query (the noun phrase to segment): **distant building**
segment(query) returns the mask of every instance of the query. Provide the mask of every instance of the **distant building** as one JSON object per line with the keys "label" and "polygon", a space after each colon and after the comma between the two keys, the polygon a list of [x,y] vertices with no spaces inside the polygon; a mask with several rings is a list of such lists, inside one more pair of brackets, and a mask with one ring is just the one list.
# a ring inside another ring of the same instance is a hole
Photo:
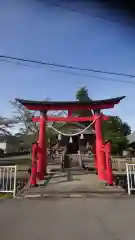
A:
{"label": "distant building", "polygon": [[135,131],[133,132],[129,135],[127,137],[129,144],[130,145],[134,145],[135,143]]}
{"label": "distant building", "polygon": [[4,137],[6,136],[0,136],[0,155],[2,155],[2,153],[7,154],[26,152],[29,152],[29,148],[28,144],[25,143],[20,141],[21,140],[17,139],[18,138],[14,136],[10,136]]}
{"label": "distant building", "polygon": [[134,156],[135,154],[135,130],[134,132],[127,136],[128,141],[129,143],[129,147],[133,149]]}
{"label": "distant building", "polygon": [[16,151],[16,146],[12,145],[12,143],[8,142],[9,141],[0,140],[0,150],[7,154],[8,153],[12,153]]}

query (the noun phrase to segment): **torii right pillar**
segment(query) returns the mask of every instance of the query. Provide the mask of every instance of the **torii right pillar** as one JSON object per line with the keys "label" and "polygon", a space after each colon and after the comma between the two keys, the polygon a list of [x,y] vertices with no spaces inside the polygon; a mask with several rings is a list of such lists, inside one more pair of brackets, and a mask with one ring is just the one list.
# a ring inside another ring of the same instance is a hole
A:
{"label": "torii right pillar", "polygon": [[103,150],[102,149],[103,144],[102,127],[102,115],[96,114],[95,115],[95,124],[96,140],[96,158],[98,171],[98,175],[101,180],[105,180],[106,182],[106,167],[105,154]]}
{"label": "torii right pillar", "polygon": [[41,112],[40,119],[40,128],[39,132],[38,147],[38,153],[37,170],[38,178],[39,180],[43,180],[45,175],[46,175],[47,160],[46,157],[47,153],[46,138],[45,134],[46,130],[46,114],[45,112]]}
{"label": "torii right pillar", "polygon": [[112,170],[111,157],[111,144],[108,140],[105,144],[104,148],[106,157],[106,176],[107,184],[109,185],[113,185],[113,179],[114,181],[113,176]]}

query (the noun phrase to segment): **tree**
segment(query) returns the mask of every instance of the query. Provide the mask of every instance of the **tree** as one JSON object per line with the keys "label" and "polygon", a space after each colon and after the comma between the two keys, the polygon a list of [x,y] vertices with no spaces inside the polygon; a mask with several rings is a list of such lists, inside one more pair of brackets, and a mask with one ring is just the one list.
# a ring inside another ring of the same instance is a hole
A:
{"label": "tree", "polygon": [[16,121],[17,120],[20,127],[20,131],[23,133],[25,133],[29,134],[37,132],[39,128],[38,129],[38,125],[37,123],[33,123],[32,121],[32,117],[34,116],[36,112],[35,111],[31,111],[25,108],[22,104],[15,100],[16,101],[10,101],[11,104],[15,110],[14,113]]}
{"label": "tree", "polygon": [[[39,129],[39,123],[36,123],[32,122],[32,117],[36,115],[37,112],[35,111],[31,111],[27,109],[21,104],[17,101],[10,101],[11,104],[15,110],[14,112],[15,118],[20,127],[20,132],[18,135],[18,140],[20,136],[20,138],[23,142],[28,144],[30,150],[31,148],[31,146],[34,141],[37,141],[38,137]],[[55,123],[55,122],[53,123],[47,123],[46,135],[47,141],[50,140],[48,141],[52,140],[52,138],[56,137],[56,133],[52,130],[50,125],[55,126],[53,127],[59,128],[59,123]],[[57,111],[51,111],[50,114],[56,116],[64,115],[66,113],[62,111],[55,112]],[[49,101],[48,97],[45,101]]]}
{"label": "tree", "polygon": [[14,112],[14,117],[16,120],[18,124],[19,129],[20,129],[18,134],[16,134],[16,138],[17,138],[19,143],[22,144],[26,144],[29,149],[29,150],[31,154],[31,147],[32,143],[36,141],[37,139],[39,128],[39,124],[37,123],[32,122],[32,118],[36,113],[35,111],[31,111],[27,109],[21,104],[17,101],[16,100],[14,101],[10,101],[10,103],[13,107],[15,109]]}
{"label": "tree", "polygon": [[[20,130],[22,133],[26,133],[31,135],[33,133],[37,133],[39,130],[39,123],[33,122],[32,123],[32,119],[36,114],[37,116],[37,112],[36,111],[32,111],[25,108],[22,104],[15,100],[16,101],[10,101],[11,104],[15,110],[14,112],[15,118],[18,123],[20,126]],[[64,112],[62,111],[57,111],[59,112],[53,111],[51,111],[50,114],[54,116],[57,116],[64,115]],[[50,124],[55,124],[53,123],[47,123],[49,127]],[[46,100],[47,101],[49,101],[48,97]]]}
{"label": "tree", "polygon": [[122,129],[121,129],[124,135],[125,136],[129,136],[127,135],[131,134],[131,127],[127,124],[129,123],[123,122],[122,125]]}
{"label": "tree", "polygon": [[93,100],[89,97],[88,93],[88,89],[84,86],[80,88],[76,93],[76,100],[83,102],[84,100],[84,102],[87,101],[91,101]]}
{"label": "tree", "polygon": [[16,124],[16,120],[15,119],[11,119],[2,117],[0,117],[0,137],[1,141],[9,141],[16,144],[16,139],[12,134],[12,129],[15,125]]}
{"label": "tree", "polygon": [[[84,86],[85,87],[81,87],[76,93],[76,100],[79,102],[89,102],[90,101],[91,103],[92,99],[89,97],[88,93],[88,89]],[[82,110],[78,112],[78,115],[81,116],[91,116],[92,115],[92,111],[90,110]]]}
{"label": "tree", "polygon": [[126,139],[127,135],[131,133],[131,129],[129,125],[121,120],[119,117],[115,116],[108,116],[109,118],[109,120],[102,123],[103,131],[103,135],[105,140],[111,140],[112,144],[112,153],[117,154],[118,152],[121,156],[123,149],[127,148],[128,144],[127,137]]}
{"label": "tree", "polygon": [[[92,102],[93,100],[89,97],[88,90],[85,86],[81,87],[76,93],[76,100],[80,102]],[[84,110],[76,111],[76,114],[79,116],[91,116],[96,113],[100,113],[100,109],[91,109],[93,110],[89,109],[91,110]],[[86,126],[90,124],[90,121],[84,123]],[[94,127],[93,125],[92,127]]]}
{"label": "tree", "polygon": [[[79,102],[88,102],[90,101],[91,103],[92,99],[89,97],[88,93],[88,89],[84,86],[80,88],[76,93],[76,100]],[[86,116],[92,116],[93,114],[94,113],[90,110],[78,110],[80,111],[75,111],[76,115],[81,116],[79,117],[83,116],[81,117]],[[90,122],[84,122],[84,123],[86,126],[90,124]]]}
{"label": "tree", "polygon": [[109,119],[108,121],[104,121],[103,124],[103,130],[104,134],[108,132],[109,134],[109,132],[113,132],[118,133],[116,134],[122,133],[124,137],[125,137],[131,133],[131,129],[129,125],[125,122],[124,122],[117,116],[109,116],[108,115]]}
{"label": "tree", "polygon": [[13,118],[13,119],[6,118],[2,117],[0,117],[0,135],[4,136],[2,135],[7,136],[12,135],[11,130],[12,126],[13,128],[17,122],[17,120]]}

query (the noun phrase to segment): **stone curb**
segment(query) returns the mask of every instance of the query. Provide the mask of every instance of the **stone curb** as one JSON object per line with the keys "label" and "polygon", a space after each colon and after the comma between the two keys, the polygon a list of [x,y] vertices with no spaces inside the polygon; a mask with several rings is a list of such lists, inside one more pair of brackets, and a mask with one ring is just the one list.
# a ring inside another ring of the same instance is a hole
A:
{"label": "stone curb", "polygon": [[84,198],[84,194],[42,194],[44,195],[40,194],[34,194],[32,195],[18,196],[17,195],[16,199],[30,199],[45,198],[49,198],[53,199],[56,198],[54,199],[59,198]]}
{"label": "stone curb", "polygon": [[59,194],[60,193],[56,194],[32,194],[30,195],[28,194],[24,196],[17,196],[16,199],[54,199],[75,198],[83,199],[98,198],[111,198],[109,199],[116,198],[130,197],[125,192],[121,193],[123,192],[117,193],[119,192],[113,194],[113,195],[108,193],[104,194],[100,193],[89,193],[91,194],[78,193],[74,194],[76,193],[68,194],[69,193],[61,194],[63,193]]}
{"label": "stone curb", "polygon": [[44,195],[38,194],[40,195],[36,194],[38,195],[26,195],[25,198],[84,198],[85,195],[83,194],[42,194]]}

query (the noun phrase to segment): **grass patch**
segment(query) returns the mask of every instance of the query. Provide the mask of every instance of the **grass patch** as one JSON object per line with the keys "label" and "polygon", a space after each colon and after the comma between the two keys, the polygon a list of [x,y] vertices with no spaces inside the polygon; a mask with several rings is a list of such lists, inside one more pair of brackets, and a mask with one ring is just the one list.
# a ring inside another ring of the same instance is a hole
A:
{"label": "grass patch", "polygon": [[53,175],[55,174],[51,173],[47,176],[47,177],[45,181],[44,182],[44,186],[48,185],[50,181],[51,180]]}
{"label": "grass patch", "polygon": [[13,197],[13,194],[11,193],[0,193],[0,199],[8,199]]}

